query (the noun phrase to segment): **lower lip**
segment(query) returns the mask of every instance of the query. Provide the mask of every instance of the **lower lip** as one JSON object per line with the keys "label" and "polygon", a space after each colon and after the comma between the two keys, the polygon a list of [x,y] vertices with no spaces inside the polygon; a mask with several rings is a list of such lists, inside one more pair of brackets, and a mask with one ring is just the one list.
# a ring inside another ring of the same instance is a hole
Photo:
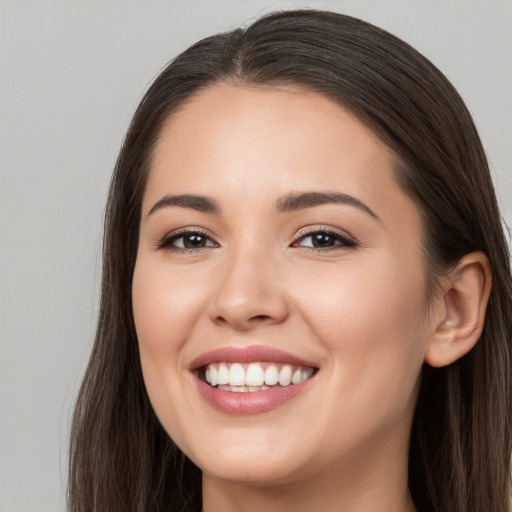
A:
{"label": "lower lip", "polygon": [[297,384],[269,389],[261,391],[247,392],[234,392],[226,391],[213,387],[202,381],[196,376],[196,381],[200,394],[207,403],[216,410],[225,414],[236,415],[251,415],[264,413],[274,409],[305,391],[309,385],[312,378]]}

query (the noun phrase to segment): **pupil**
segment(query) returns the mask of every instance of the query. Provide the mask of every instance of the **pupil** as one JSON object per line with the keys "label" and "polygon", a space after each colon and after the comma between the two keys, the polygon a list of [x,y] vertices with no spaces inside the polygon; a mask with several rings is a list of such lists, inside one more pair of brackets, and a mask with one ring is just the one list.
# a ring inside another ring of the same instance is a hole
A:
{"label": "pupil", "polygon": [[330,235],[323,233],[318,233],[314,235],[313,236],[313,246],[321,248],[325,247],[329,247],[333,246],[334,240]]}
{"label": "pupil", "polygon": [[204,240],[203,236],[198,234],[193,234],[195,235],[190,235],[185,237],[183,242],[185,248],[194,248],[203,247],[204,245]]}

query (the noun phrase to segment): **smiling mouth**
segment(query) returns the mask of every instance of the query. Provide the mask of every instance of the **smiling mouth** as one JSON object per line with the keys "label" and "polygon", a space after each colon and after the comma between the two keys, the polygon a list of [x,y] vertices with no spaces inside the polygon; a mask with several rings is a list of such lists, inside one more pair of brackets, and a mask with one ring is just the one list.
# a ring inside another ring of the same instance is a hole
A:
{"label": "smiling mouth", "polygon": [[264,391],[284,387],[293,386],[309,379],[315,374],[317,368],[278,363],[266,362],[239,363],[235,362],[218,362],[209,364],[200,369],[199,374],[200,380],[214,388],[224,391],[239,392],[253,392]]}
{"label": "smiling mouth", "polygon": [[194,378],[199,394],[207,404],[220,413],[235,416],[247,415],[251,416],[271,411],[299,396],[306,395],[312,387],[320,368],[313,362],[273,347],[256,345],[245,347],[226,346],[202,354],[190,363],[189,368]]}

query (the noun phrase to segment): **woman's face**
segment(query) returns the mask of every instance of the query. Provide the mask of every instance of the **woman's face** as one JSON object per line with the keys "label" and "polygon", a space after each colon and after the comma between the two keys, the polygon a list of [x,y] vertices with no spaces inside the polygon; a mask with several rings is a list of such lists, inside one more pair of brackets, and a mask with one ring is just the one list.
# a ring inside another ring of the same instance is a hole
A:
{"label": "woman's face", "polygon": [[156,146],[143,199],[139,246],[133,282],[133,306],[143,372],[148,394],[159,420],[177,445],[209,476],[233,481],[287,483],[323,473],[352,475],[360,469],[392,472],[406,465],[408,437],[429,330],[419,211],[393,179],[393,156],[374,134],[343,108],[320,95],[295,88],[241,87],[218,85],[202,91],[167,120]]}

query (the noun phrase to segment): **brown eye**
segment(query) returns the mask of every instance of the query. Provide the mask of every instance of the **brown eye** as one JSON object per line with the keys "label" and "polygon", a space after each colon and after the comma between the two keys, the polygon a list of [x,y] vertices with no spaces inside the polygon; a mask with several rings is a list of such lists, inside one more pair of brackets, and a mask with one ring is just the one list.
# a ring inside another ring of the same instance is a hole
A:
{"label": "brown eye", "polygon": [[354,247],[357,243],[347,237],[341,235],[341,234],[324,230],[320,230],[308,234],[301,237],[298,241],[294,243],[294,246],[316,249],[320,249],[343,248]]}
{"label": "brown eye", "polygon": [[[183,247],[192,249],[205,247],[207,244],[207,238],[200,234],[189,234],[191,235],[182,236],[176,240],[180,240]],[[180,244],[175,244],[178,245]]]}
{"label": "brown eye", "polygon": [[188,232],[182,232],[178,234],[172,234],[164,238],[161,242],[158,247],[173,250],[196,250],[211,247],[218,247],[218,245],[208,236],[203,233],[194,231],[190,231]]}
{"label": "brown eye", "polygon": [[317,248],[321,248],[332,247],[336,245],[337,240],[332,236],[328,234],[324,233],[317,233],[312,235],[311,236],[312,246]]}

